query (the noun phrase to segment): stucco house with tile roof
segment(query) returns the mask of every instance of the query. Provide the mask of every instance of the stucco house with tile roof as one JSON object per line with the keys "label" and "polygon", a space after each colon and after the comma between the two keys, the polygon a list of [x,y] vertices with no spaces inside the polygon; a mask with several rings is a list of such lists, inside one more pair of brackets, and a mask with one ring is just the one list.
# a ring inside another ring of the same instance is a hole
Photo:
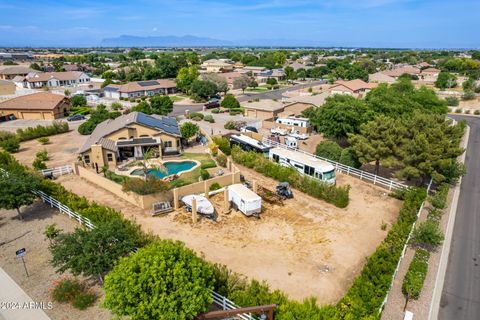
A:
{"label": "stucco house with tile roof", "polygon": [[128,99],[132,99],[139,98],[145,96],[151,96],[159,94],[171,94],[176,92],[176,85],[175,81],[163,79],[164,80],[152,80],[132,82],[125,84],[117,85],[119,84],[113,84],[109,85],[104,88],[104,93],[106,97],[118,99],[123,98]]}
{"label": "stucco house with tile roof", "polygon": [[76,86],[82,84],[86,84],[90,83],[90,77],[86,74],[82,72],[78,71],[70,71],[66,72],[32,72],[24,76],[15,77],[13,80],[17,86],[16,87],[33,89],[47,87],[72,86]]}
{"label": "stucco house with tile roof", "polygon": [[109,119],[97,125],[97,126],[78,152],[84,164],[90,166],[98,171],[104,166],[113,168],[120,162],[130,159],[142,159],[144,153],[150,150],[154,150],[159,157],[166,155],[179,154],[182,152],[180,128],[176,119],[174,118],[156,115],[149,115],[139,112],[132,112],[114,119]]}

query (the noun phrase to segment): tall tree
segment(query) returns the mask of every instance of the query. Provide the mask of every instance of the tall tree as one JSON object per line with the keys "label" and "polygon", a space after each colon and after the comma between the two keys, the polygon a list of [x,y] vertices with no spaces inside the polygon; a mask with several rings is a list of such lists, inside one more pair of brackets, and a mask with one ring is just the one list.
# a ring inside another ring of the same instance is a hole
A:
{"label": "tall tree", "polygon": [[91,231],[84,228],[76,228],[73,233],[62,233],[55,238],[50,246],[52,257],[51,263],[58,271],[62,273],[68,270],[74,275],[81,275],[89,277],[97,277],[102,283],[104,275],[112,269],[116,261],[121,257],[127,255],[137,246],[135,230],[124,225],[121,220],[113,220],[109,222],[100,223]]}
{"label": "tall tree", "polygon": [[389,167],[395,164],[396,149],[399,147],[399,143],[398,139],[400,135],[398,126],[395,120],[386,116],[380,115],[373,120],[360,126],[360,130],[359,134],[353,134],[349,135],[349,141],[351,145],[351,149],[355,152],[360,162],[363,164],[375,161],[375,174],[378,174],[381,162],[385,166]]}
{"label": "tall tree", "polygon": [[222,93],[226,94],[229,89],[228,84],[226,78],[221,76],[221,75],[214,73],[207,73],[209,74],[205,74],[202,76],[202,80],[209,81],[216,84],[218,92],[222,92]]}
{"label": "tall tree", "polygon": [[242,75],[242,76],[235,78],[233,82],[233,87],[236,89],[242,89],[243,94],[244,93],[246,88],[250,85],[251,81],[250,81],[249,77]]}
{"label": "tall tree", "polygon": [[199,74],[197,66],[193,65],[192,66],[186,67],[182,67],[179,71],[176,77],[176,84],[178,89],[184,92],[188,93],[190,89],[192,83],[198,78]]}
{"label": "tall tree", "polygon": [[325,103],[320,107],[313,110],[314,112],[310,114],[312,124],[316,127],[317,131],[322,133],[328,137],[332,137],[341,139],[346,138],[348,134],[353,134],[357,133],[361,124],[365,122],[367,109],[363,101],[347,95],[336,95],[327,98]]}
{"label": "tall tree", "polygon": [[16,210],[20,218],[24,219],[21,214],[20,208],[25,205],[29,205],[33,203],[37,196],[32,191],[37,188],[39,184],[37,178],[23,169],[19,167],[17,169],[5,171],[0,170],[0,208],[10,210]]}
{"label": "tall tree", "polygon": [[435,83],[435,86],[440,89],[444,90],[448,88],[452,88],[456,86],[457,82],[456,83],[457,78],[455,75],[448,72],[444,71],[440,72]]}
{"label": "tall tree", "polygon": [[192,97],[195,101],[204,101],[210,98],[216,94],[218,93],[217,87],[214,82],[199,80],[195,80],[192,84],[190,91],[190,93]]}
{"label": "tall tree", "polygon": [[153,114],[164,115],[168,115],[173,109],[173,101],[170,97],[166,96],[157,95],[150,98],[150,104],[151,110]]}

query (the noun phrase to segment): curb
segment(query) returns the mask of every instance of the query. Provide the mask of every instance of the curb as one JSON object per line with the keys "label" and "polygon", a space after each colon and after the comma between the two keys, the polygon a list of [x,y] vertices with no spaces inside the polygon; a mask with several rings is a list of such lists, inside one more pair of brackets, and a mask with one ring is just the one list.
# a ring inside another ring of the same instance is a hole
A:
{"label": "curb", "polygon": [[[444,284],[451,244],[457,209],[460,192],[460,188],[462,181],[462,177],[460,177],[458,183],[455,187],[445,234],[445,239],[441,254],[439,266],[437,272],[428,318],[430,320],[437,320],[439,312],[441,296],[443,291]],[[470,128],[467,124],[464,142],[462,147],[466,148],[465,151],[460,157],[460,161],[465,164],[466,150],[468,146],[470,132]]]}

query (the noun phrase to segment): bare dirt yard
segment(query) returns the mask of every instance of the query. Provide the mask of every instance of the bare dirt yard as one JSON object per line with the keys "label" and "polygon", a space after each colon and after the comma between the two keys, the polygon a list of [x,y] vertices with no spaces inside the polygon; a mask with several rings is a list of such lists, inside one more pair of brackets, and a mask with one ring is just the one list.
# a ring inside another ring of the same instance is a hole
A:
{"label": "bare dirt yard", "polygon": [[[374,251],[386,235],[388,230],[380,230],[383,222],[389,225],[395,221],[402,202],[387,196],[384,190],[352,177],[339,174],[337,180],[339,185],[351,185],[349,206],[344,210],[296,191],[295,198],[285,201],[283,206],[269,204],[265,202],[261,219],[249,218],[238,212],[232,212],[227,215],[220,212],[217,222],[202,218],[193,226],[189,215],[182,209],[164,216],[151,217],[148,213],[115,196],[108,191],[92,184],[75,175],[62,176],[57,180],[68,189],[76,193],[123,212],[125,216],[135,219],[146,231],[150,231],[162,238],[180,240],[210,261],[227,265],[232,270],[254,279],[267,281],[271,288],[280,289],[296,300],[315,295],[320,304],[334,303],[341,298],[359,273],[366,260]],[[249,181],[255,177],[261,186],[273,189],[277,182],[244,168],[240,169]],[[211,198],[217,209],[221,208],[223,194],[218,194]]]}
{"label": "bare dirt yard", "polygon": [[[67,275],[56,274],[54,269],[49,262],[51,256],[48,247],[49,243],[43,234],[47,225],[56,223],[57,227],[68,232],[73,231],[75,227],[80,226],[73,220],[37,200],[32,206],[22,208],[24,220],[19,219],[15,210],[0,210],[0,265],[35,302],[53,303],[53,308],[49,310],[44,310],[51,319],[55,320],[108,319],[112,318],[110,311],[98,307],[102,297],[102,289],[97,286],[92,287],[98,296],[94,306],[82,311],[74,308],[68,304],[61,304],[53,301],[50,296],[53,281]],[[21,260],[15,257],[15,251],[21,248],[26,248],[25,261],[30,277],[26,277]]]}
{"label": "bare dirt yard", "polygon": [[48,168],[71,164],[77,160],[77,151],[79,147],[81,147],[88,137],[79,134],[75,127],[69,131],[69,132],[48,137],[50,141],[48,144],[44,145],[40,144],[37,140],[33,140],[22,142],[19,152],[15,153],[15,158],[25,165],[31,166],[36,154],[38,151],[47,150],[50,158],[49,160],[45,162]]}

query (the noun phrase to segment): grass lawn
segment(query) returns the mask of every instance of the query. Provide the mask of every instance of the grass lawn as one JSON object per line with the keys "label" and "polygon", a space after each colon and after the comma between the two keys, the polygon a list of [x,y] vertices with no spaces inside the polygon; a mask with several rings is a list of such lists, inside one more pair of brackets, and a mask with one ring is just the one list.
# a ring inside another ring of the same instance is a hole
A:
{"label": "grass lawn", "polygon": [[186,98],[188,97],[184,96],[169,96],[170,98],[173,102],[177,102],[185,99]]}
{"label": "grass lawn", "polygon": [[188,160],[188,159],[193,160],[199,161],[201,164],[201,166],[194,169],[194,170],[181,174],[179,178],[173,181],[169,182],[169,188],[171,189],[182,186],[198,182],[201,175],[200,172],[201,169],[205,169],[217,167],[215,161],[211,158],[210,154],[200,153],[185,153],[180,156],[180,158]]}
{"label": "grass lawn", "polygon": [[248,88],[244,91],[249,92],[257,92],[261,93],[262,92],[266,92],[271,91],[268,88],[264,87],[257,87],[255,88]]}

